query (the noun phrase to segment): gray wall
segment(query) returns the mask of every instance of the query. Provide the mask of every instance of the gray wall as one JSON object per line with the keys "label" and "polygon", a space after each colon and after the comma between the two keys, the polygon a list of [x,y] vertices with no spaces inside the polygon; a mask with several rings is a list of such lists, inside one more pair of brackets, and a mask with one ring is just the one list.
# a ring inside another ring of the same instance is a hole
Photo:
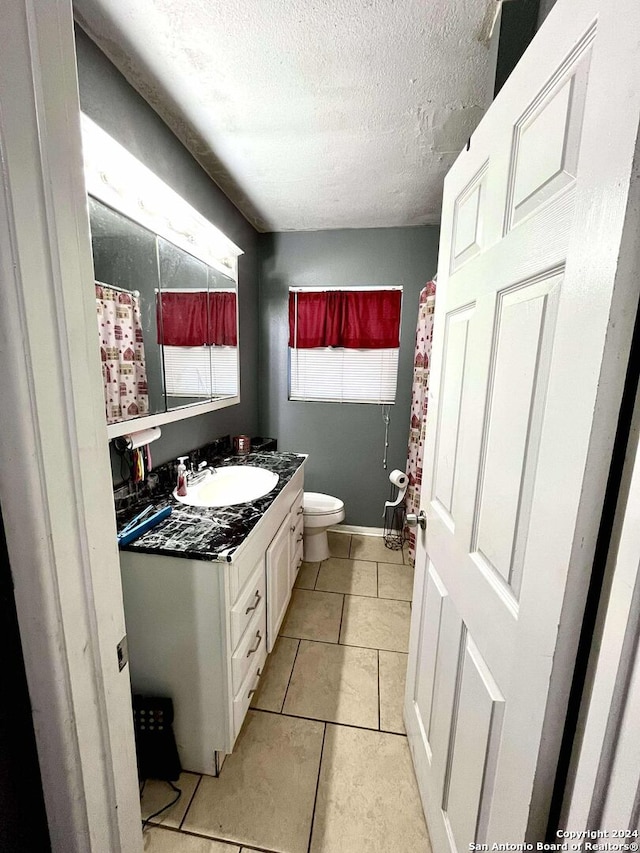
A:
{"label": "gray wall", "polygon": [[224,233],[246,253],[239,260],[239,302],[241,357],[241,405],[163,426],[162,436],[152,447],[154,463],[159,464],[176,457],[188,449],[199,446],[220,435],[241,433],[256,434],[258,426],[258,234],[194,159],[142,97],[131,87],[120,73],[80,28],[76,26],[76,45],[81,107],[86,114],[175,190]]}
{"label": "gray wall", "polygon": [[539,0],[539,9],[538,16],[537,27],[538,30],[557,1],[555,0]]}
{"label": "gray wall", "polygon": [[[389,491],[388,473],[395,467],[404,470],[406,462],[415,336],[419,293],[424,284],[435,274],[439,231],[435,227],[285,233],[261,235],[260,336],[260,427],[262,434],[277,436],[280,449],[309,453],[305,473],[305,490],[333,494],[345,502],[348,524],[383,527],[382,513]],[[380,407],[368,404],[310,403],[288,401],[288,288],[324,285],[344,286],[373,285],[403,285],[403,305],[397,398],[392,407],[387,472],[382,468],[384,429]]]}

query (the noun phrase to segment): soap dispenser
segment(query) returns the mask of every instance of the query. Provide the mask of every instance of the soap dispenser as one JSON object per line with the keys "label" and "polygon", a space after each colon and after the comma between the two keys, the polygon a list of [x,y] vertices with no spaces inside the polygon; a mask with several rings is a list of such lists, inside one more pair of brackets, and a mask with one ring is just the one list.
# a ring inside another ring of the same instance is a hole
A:
{"label": "soap dispenser", "polygon": [[177,483],[176,494],[181,497],[187,495],[187,468],[185,462],[188,458],[188,456],[183,456],[178,458]]}

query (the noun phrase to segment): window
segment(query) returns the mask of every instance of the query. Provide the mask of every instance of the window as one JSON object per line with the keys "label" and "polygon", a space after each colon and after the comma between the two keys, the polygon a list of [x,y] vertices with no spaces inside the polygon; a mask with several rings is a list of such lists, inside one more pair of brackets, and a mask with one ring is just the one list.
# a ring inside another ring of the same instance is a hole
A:
{"label": "window", "polygon": [[163,352],[166,395],[177,397],[199,397],[207,399],[216,396],[232,395],[237,393],[238,352],[237,347],[236,292],[221,289],[205,291],[199,290],[169,289],[159,293],[157,317],[158,331],[158,342],[163,345]]}
{"label": "window", "polygon": [[291,290],[289,294],[290,400],[372,403],[394,403],[397,380],[402,287],[389,288],[302,290]]}

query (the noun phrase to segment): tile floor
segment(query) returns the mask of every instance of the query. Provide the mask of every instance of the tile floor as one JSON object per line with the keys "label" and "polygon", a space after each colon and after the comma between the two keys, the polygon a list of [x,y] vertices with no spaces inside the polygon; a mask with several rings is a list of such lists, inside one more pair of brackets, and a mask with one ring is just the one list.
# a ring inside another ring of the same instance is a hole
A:
{"label": "tile floor", "polygon": [[[227,758],[219,778],[184,772],[177,783],[184,793],[174,807],[152,821],[143,834],[147,853],[246,853],[251,850],[288,853],[431,853],[405,734],[402,711],[408,643],[413,572],[403,552],[387,550],[380,538],[334,533],[330,535],[331,558],[321,563],[303,563],[278,639],[232,755]],[[142,798],[143,819],[173,797],[167,783],[147,781]]]}

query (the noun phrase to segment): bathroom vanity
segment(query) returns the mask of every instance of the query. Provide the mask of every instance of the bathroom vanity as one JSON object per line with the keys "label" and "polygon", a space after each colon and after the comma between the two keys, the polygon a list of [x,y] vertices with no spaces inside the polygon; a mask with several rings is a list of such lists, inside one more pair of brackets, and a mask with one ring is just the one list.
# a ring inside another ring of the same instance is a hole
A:
{"label": "bathroom vanity", "polygon": [[276,487],[261,499],[220,509],[185,506],[173,501],[173,513],[165,524],[148,532],[121,552],[121,569],[133,692],[172,697],[175,711],[174,729],[182,766],[186,770],[216,775],[225,755],[231,752],[277,636],[302,559],[303,495],[303,471],[305,456],[285,453],[260,453],[246,458],[243,463],[275,470],[279,478]]}

